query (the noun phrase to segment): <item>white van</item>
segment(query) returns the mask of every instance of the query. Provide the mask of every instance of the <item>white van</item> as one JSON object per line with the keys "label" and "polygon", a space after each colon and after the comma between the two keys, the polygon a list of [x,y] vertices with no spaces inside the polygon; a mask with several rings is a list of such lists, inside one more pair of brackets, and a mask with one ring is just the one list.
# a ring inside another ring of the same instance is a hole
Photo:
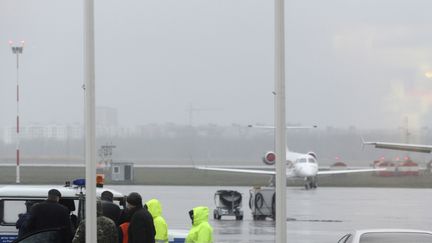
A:
{"label": "white van", "polygon": [[[30,201],[35,202],[46,200],[49,189],[57,189],[62,195],[60,203],[67,207],[71,212],[72,217],[77,219],[77,225],[82,218],[84,218],[85,200],[85,189],[83,180],[75,180],[72,185],[67,181],[64,186],[32,185],[9,185],[0,187],[0,243],[11,243],[17,238],[18,232],[15,226],[18,219],[18,215],[26,212],[26,202]],[[103,191],[110,191],[113,195],[114,202],[120,205],[124,206],[125,196],[121,193],[108,188],[97,187],[96,192],[97,197],[99,197]]]}
{"label": "white van", "polygon": [[[26,202],[30,201],[34,202],[46,200],[49,189],[55,189],[59,190],[62,196],[61,197],[60,203],[67,207],[71,212],[72,217],[77,218],[77,226],[84,217],[85,213],[85,189],[83,180],[75,180],[72,185],[67,181],[64,186],[32,185],[7,185],[0,188],[0,243],[12,243],[17,239],[18,231],[15,226],[18,219],[18,215],[26,212]],[[96,189],[96,194],[99,199],[103,191],[110,191],[113,195],[113,201],[118,204],[124,209],[126,196],[117,191],[108,188],[98,187]],[[47,242],[46,237],[50,237],[55,238],[54,234],[59,234],[59,231],[44,231],[37,234],[39,235],[37,240],[31,239],[32,236],[19,242],[21,243],[28,242]],[[184,231],[172,231],[169,235],[169,241],[179,243],[184,242],[186,235]],[[58,242],[54,240],[52,241],[48,240],[48,242]]]}

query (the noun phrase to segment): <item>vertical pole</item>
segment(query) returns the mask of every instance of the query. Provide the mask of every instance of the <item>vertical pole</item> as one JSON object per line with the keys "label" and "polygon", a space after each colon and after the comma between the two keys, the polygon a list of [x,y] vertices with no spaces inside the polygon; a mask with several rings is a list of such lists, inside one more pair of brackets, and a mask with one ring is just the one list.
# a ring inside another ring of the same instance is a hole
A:
{"label": "vertical pole", "polygon": [[284,41],[285,43],[284,28],[284,0],[275,0],[275,123],[276,131],[275,129],[276,159],[276,243],[286,243],[287,238],[286,235],[286,139],[285,94],[285,48]]}
{"label": "vertical pole", "polygon": [[19,53],[17,50],[16,55],[16,79],[17,77],[16,83],[17,107],[16,127],[16,184],[20,183],[20,135],[19,108]]}
{"label": "vertical pole", "polygon": [[94,0],[84,0],[84,69],[85,91],[85,144],[86,148],[85,152],[86,166],[86,201],[85,205],[86,223],[86,242],[97,242],[96,205],[96,163],[95,126],[95,65],[94,42]]}
{"label": "vertical pole", "polygon": [[12,53],[16,55],[16,98],[17,104],[16,109],[17,107],[16,124],[16,183],[20,183],[20,132],[19,111],[19,55],[22,54],[24,46],[24,41],[21,41],[21,46],[13,45],[13,41],[9,41],[9,42],[10,47],[11,45]]}

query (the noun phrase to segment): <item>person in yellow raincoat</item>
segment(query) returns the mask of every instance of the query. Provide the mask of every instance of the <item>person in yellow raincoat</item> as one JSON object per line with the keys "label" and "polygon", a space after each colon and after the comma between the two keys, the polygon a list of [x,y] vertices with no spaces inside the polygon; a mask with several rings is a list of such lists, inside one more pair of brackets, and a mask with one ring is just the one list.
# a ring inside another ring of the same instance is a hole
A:
{"label": "person in yellow raincoat", "polygon": [[192,221],[192,227],[189,232],[186,239],[185,243],[213,243],[213,229],[208,222],[208,217],[209,211],[208,207],[202,206],[193,208],[190,212],[189,210],[189,215]]}
{"label": "person in yellow raincoat", "polygon": [[148,210],[152,216],[153,217],[154,225],[156,233],[155,238],[155,243],[168,243],[168,227],[165,220],[162,216],[162,207],[160,202],[156,199],[150,199],[146,204]]}

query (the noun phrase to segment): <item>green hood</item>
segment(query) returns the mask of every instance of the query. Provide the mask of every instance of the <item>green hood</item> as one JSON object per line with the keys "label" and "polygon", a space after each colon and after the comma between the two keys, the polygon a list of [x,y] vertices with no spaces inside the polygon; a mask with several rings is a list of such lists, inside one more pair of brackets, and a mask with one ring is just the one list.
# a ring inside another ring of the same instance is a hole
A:
{"label": "green hood", "polygon": [[162,215],[162,207],[160,203],[157,199],[151,199],[146,203],[148,210],[152,216],[154,218],[155,218]]}
{"label": "green hood", "polygon": [[209,211],[208,207],[202,206],[197,207],[193,208],[193,225],[198,225],[202,223],[203,222],[207,222],[208,220],[208,215]]}

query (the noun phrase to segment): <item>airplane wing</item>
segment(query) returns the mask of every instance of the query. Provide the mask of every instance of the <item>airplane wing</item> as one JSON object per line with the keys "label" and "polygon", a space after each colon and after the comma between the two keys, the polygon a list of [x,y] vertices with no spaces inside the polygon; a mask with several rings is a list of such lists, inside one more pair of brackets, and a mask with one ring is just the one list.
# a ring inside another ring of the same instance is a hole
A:
{"label": "airplane wing", "polygon": [[[286,126],[286,129],[304,129],[317,128],[317,125],[314,125],[310,126]],[[275,129],[275,126],[261,125],[251,125],[251,124],[247,126],[250,128],[254,128],[271,129]]]}
{"label": "airplane wing", "polygon": [[204,167],[200,166],[202,167],[195,167],[196,169],[203,170],[215,171],[232,172],[243,173],[256,174],[260,174],[275,175],[275,171],[269,170],[262,170],[244,169],[225,168],[211,167]]}
{"label": "airplane wing", "polygon": [[432,152],[432,146],[430,145],[407,144],[399,143],[376,142],[363,142],[364,145],[374,145],[376,149],[377,148],[388,149],[396,150],[409,151],[415,152],[430,153]]}
{"label": "airplane wing", "polygon": [[365,172],[382,171],[387,169],[385,168],[370,168],[366,169],[362,169],[340,170],[327,170],[319,171],[318,170],[317,175],[324,175],[339,174],[354,173]]}
{"label": "airplane wing", "polygon": [[[240,173],[259,174],[270,175],[274,175],[277,173],[273,170],[264,170],[242,169],[228,168],[210,167],[195,167],[196,169],[203,170],[215,171],[230,172]],[[318,170],[317,175],[321,175],[340,174],[352,173],[367,172],[380,171],[387,170],[384,168],[367,168],[367,169],[337,170],[327,170],[319,171]]]}

